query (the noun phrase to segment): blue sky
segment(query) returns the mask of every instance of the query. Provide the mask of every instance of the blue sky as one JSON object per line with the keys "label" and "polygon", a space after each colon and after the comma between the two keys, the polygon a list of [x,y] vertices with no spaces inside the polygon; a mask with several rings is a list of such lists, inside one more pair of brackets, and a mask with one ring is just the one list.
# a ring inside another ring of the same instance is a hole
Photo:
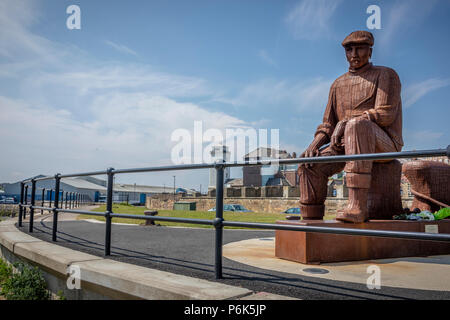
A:
{"label": "blue sky", "polygon": [[[0,5],[0,133],[2,137],[2,156],[0,160],[0,182],[11,182],[37,174],[64,173],[103,169],[110,166],[120,168],[171,164],[170,151],[176,143],[171,140],[171,133],[180,127],[193,132],[194,121],[202,121],[204,129],[238,127],[260,129],[279,129],[281,148],[299,153],[308,146],[322,117],[331,83],[349,68],[340,41],[353,30],[367,30],[367,6],[375,4],[381,8],[381,30],[372,30],[375,40],[372,63],[395,68],[402,82],[404,150],[447,147],[450,140],[448,127],[450,74],[448,56],[450,42],[448,38],[450,9],[450,1],[359,1],[355,0],[239,1],[138,1],[109,1],[3,0]],[[173,185],[173,173],[119,176],[117,181],[164,185]],[[208,171],[176,172],[177,184],[197,188],[208,185]],[[68,30],[66,8],[74,3],[81,8],[81,30]],[[232,175],[239,176],[235,168]]]}

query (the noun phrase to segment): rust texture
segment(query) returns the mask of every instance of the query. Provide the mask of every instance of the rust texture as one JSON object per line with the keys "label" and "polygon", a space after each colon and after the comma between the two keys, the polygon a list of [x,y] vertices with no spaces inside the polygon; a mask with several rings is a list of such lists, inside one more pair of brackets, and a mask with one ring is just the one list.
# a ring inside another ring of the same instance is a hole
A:
{"label": "rust texture", "polygon": [[[302,263],[309,264],[377,259],[448,254],[450,253],[450,243],[421,240],[397,239],[373,237],[294,231],[276,230],[275,257]],[[277,221],[277,224],[328,227],[336,227],[379,230],[388,230],[406,232],[425,232],[427,225],[437,225],[438,233],[450,233],[450,218],[438,221],[412,221],[390,220],[371,220],[367,222],[356,224],[350,224],[333,220],[327,221]]]}
{"label": "rust texture", "polygon": [[[393,69],[380,66],[374,66],[369,62],[372,53],[373,35],[366,31],[356,31],[347,36],[342,43],[349,65],[349,71],[335,80],[330,89],[329,96],[322,123],[317,127],[314,140],[301,156],[308,157],[332,155],[389,152],[401,151],[403,145],[402,130],[402,121],[401,84],[397,74]],[[323,219],[328,177],[343,170],[346,172],[347,186],[349,190],[349,199],[347,208],[337,214],[336,219],[348,222],[361,223],[373,216],[373,208],[383,209],[384,205],[376,201],[387,201],[397,211],[397,194],[391,195],[381,190],[383,185],[391,191],[397,189],[396,184],[400,185],[400,178],[398,174],[398,165],[394,164],[385,166],[395,173],[395,178],[380,168],[373,165],[374,161],[350,161],[346,163],[302,164],[298,170],[300,186],[300,205],[304,219],[318,220]],[[319,148],[330,142],[330,146],[319,152]],[[370,192],[372,180],[376,181],[373,188],[374,192]]]}
{"label": "rust texture", "polygon": [[[411,209],[418,208],[421,210],[428,210],[432,212],[438,211],[441,207],[435,201],[445,204],[450,204],[450,165],[442,162],[434,161],[416,160],[404,164],[402,169],[404,174],[410,183],[412,190],[424,195],[426,197],[422,197],[415,194]],[[433,199],[437,201],[429,200]]]}

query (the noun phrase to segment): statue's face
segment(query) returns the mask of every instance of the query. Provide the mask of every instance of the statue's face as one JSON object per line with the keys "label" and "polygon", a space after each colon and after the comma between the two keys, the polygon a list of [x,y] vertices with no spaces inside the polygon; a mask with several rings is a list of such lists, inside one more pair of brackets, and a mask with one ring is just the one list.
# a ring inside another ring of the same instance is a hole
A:
{"label": "statue's face", "polygon": [[352,69],[357,69],[367,64],[371,56],[372,52],[372,48],[368,45],[354,44],[350,44],[345,47],[346,57]]}

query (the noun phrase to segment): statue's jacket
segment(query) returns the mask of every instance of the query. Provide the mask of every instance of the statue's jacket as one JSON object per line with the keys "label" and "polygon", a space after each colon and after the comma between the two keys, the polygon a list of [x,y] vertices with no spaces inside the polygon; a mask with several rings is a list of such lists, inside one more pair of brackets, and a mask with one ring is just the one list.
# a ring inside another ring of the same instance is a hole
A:
{"label": "statue's jacket", "polygon": [[397,151],[400,151],[403,145],[402,132],[402,123],[401,84],[398,75],[393,69],[381,66],[374,66],[369,63],[358,70],[351,70],[335,80],[331,87],[327,105],[323,119],[323,123],[318,126],[316,133],[322,132],[326,134],[330,140],[335,127],[339,121],[346,120],[366,114],[369,118],[385,131],[393,141]]}

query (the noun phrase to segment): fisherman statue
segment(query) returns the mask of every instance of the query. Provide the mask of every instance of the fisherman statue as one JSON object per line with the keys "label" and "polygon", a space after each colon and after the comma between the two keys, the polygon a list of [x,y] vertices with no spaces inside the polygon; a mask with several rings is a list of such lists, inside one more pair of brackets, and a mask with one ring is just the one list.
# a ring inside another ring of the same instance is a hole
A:
{"label": "fisherman statue", "polygon": [[[302,153],[301,157],[315,157],[337,155],[349,155],[370,153],[399,152],[403,146],[402,131],[402,108],[400,92],[402,88],[397,73],[391,68],[380,66],[374,66],[370,61],[374,39],[373,35],[366,31],[355,31],[346,37],[342,43],[349,66],[348,72],[337,78],[331,86],[328,101],[323,118],[323,122],[319,125],[315,133],[314,139],[307,149]],[[372,177],[371,173],[373,160],[333,163],[301,164],[298,169],[300,188],[300,206],[303,218],[307,220],[321,220],[324,215],[324,204],[327,194],[327,185],[329,177],[344,170],[346,174],[346,184],[348,188],[348,206],[343,210],[337,213],[336,220],[355,223],[367,222],[368,216],[367,199]]]}

